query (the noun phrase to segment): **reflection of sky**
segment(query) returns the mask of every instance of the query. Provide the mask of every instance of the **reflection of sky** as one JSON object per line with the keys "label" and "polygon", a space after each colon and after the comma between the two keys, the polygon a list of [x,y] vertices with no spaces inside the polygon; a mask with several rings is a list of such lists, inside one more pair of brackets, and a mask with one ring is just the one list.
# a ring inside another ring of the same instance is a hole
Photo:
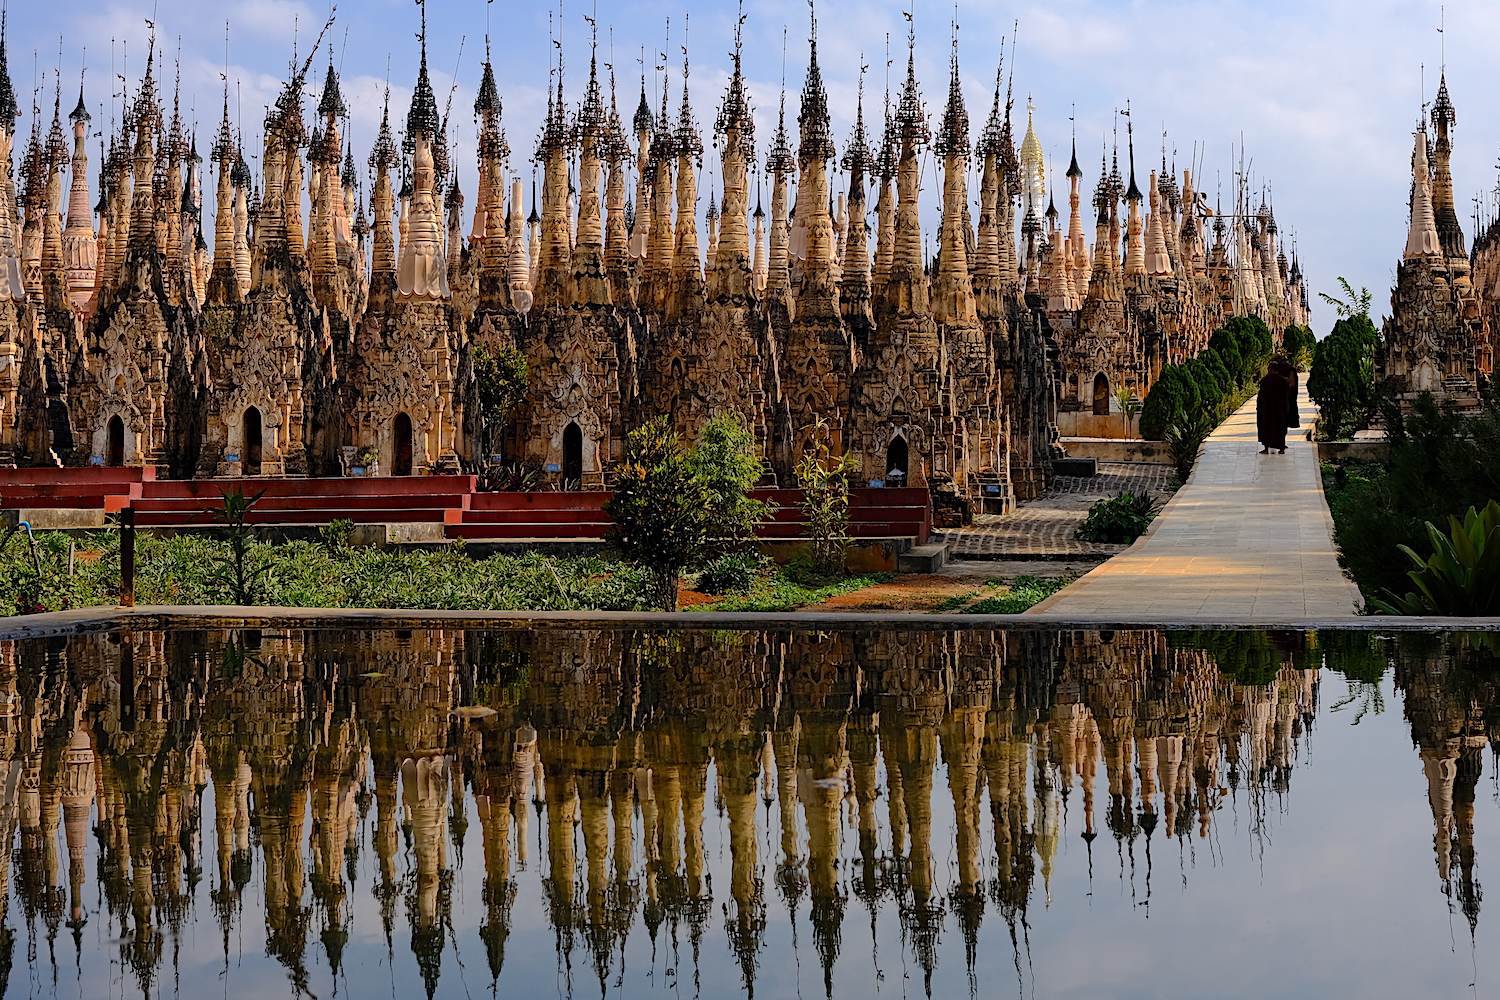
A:
{"label": "reflection of sky", "polygon": [[[1484,992],[1500,978],[1495,947],[1500,917],[1481,912],[1475,949],[1462,913],[1449,907],[1436,874],[1426,783],[1395,693],[1387,689],[1387,712],[1352,726],[1353,710],[1328,712],[1345,686],[1338,675],[1325,673],[1319,720],[1306,735],[1286,795],[1265,791],[1258,811],[1244,787],[1221,805],[1207,838],[1169,839],[1159,827],[1150,846],[1149,903],[1146,840],[1119,846],[1101,821],[1108,799],[1102,766],[1097,779],[1100,820],[1090,881],[1079,790],[1069,796],[1047,904],[1039,864],[1025,926],[1016,926],[1019,956],[995,902],[987,898],[972,982],[965,965],[963,939],[954,913],[943,915],[933,997],[1000,997],[1445,997]],[[728,823],[715,806],[716,777],[710,773],[704,821],[705,855],[713,903],[696,946],[686,925],[662,924],[653,943],[638,913],[621,966],[616,955],[605,990],[609,997],[743,995],[740,972],[723,929],[730,884]],[[261,852],[228,941],[228,970],[209,895],[214,882],[212,786],[202,808],[205,875],[180,941],[165,940],[158,992],[187,996],[286,997],[292,992],[285,968],[265,955]],[[310,912],[306,962],[316,996],[423,996],[401,893],[388,954],[378,904],[372,896],[374,807],[361,830],[358,876],[347,897],[354,914],[337,983],[317,940],[322,914]],[[574,936],[569,969],[562,966],[544,895],[546,823],[532,819],[530,864],[513,870],[518,886],[498,996],[556,997],[601,995],[583,936]],[[79,970],[66,927],[50,946],[40,919],[28,930],[15,900],[8,921],[19,930],[9,996],[136,996],[137,987],[91,889]],[[777,806],[757,808],[759,854],[768,916],[755,995],[763,998],[821,996],[824,982],[804,896],[790,917],[774,878],[780,856]],[[872,926],[865,904],[848,894],[833,992],[838,997],[921,997],[924,979],[887,895]],[[491,984],[479,928],[485,914],[480,826],[469,797],[470,824],[452,891],[452,917],[436,995],[457,998],[490,994]],[[934,885],[943,892],[957,880],[952,801],[940,758],[932,783]],[[1484,777],[1477,796],[1476,843],[1481,877],[1498,856],[1492,778]],[[858,871],[856,831],[844,826],[840,876],[846,886]],[[994,876],[993,829],[987,803],[980,808],[985,881]],[[880,850],[891,848],[881,776]],[[581,879],[584,854],[581,834],[576,845]],[[48,956],[54,946],[58,961],[55,980]],[[408,872],[411,855],[403,851],[399,871]],[[172,982],[175,949],[181,984]],[[639,817],[634,851],[642,855]]]}

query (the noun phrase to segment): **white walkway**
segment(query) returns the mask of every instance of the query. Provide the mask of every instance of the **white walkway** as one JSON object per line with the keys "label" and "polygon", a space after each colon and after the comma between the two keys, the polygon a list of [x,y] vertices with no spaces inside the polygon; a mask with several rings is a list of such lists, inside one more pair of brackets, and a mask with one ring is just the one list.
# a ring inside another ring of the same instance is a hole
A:
{"label": "white walkway", "polygon": [[1254,398],[1212,434],[1189,480],[1154,523],[1151,532],[1128,549],[1030,610],[1031,614],[1145,623],[1195,619],[1207,624],[1263,624],[1354,616],[1360,600],[1358,590],[1337,566],[1331,520],[1321,487],[1315,445],[1303,439],[1309,417],[1317,412],[1303,389],[1298,403],[1304,427],[1289,432],[1287,454],[1258,455]]}

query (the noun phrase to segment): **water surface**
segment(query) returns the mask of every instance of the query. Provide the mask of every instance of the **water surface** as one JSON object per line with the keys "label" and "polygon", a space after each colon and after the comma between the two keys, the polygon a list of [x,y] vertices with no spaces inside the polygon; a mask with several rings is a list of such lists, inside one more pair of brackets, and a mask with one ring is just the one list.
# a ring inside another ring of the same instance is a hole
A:
{"label": "water surface", "polygon": [[1498,815],[1489,726],[1500,718],[1500,668],[1482,637],[1116,632],[823,632],[438,631],[131,633],[0,644],[1,879],[0,978],[5,996],[782,997],[1446,997],[1492,993],[1500,980],[1495,920],[1484,911],[1480,861],[1494,856]]}

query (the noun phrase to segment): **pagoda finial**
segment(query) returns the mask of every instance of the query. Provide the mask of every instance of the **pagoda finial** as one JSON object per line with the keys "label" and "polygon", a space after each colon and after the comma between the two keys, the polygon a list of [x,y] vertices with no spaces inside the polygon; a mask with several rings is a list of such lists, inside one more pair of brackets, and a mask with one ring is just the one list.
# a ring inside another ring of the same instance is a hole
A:
{"label": "pagoda finial", "polygon": [[686,44],[682,45],[683,57],[683,90],[678,125],[674,138],[675,153],[680,157],[690,157],[694,159],[701,159],[704,147],[693,116],[690,102],[689,85],[690,66],[688,55],[688,48]]}
{"label": "pagoda finial", "polygon": [[731,129],[737,130],[741,156],[747,165],[754,164],[756,158],[754,136],[754,121],[751,113],[742,70],[742,31],[745,18],[741,1],[741,11],[735,27],[735,49],[732,57],[734,68],[726,95],[715,123],[715,134],[726,136]]}
{"label": "pagoda finial", "polygon": [[0,6],[0,128],[12,133],[19,116],[18,106],[8,68],[6,49],[6,39],[8,15],[8,9]]}
{"label": "pagoda finial", "polygon": [[389,120],[389,110],[390,90],[387,84],[384,97],[383,117],[369,159],[370,168],[376,171],[387,170],[396,163],[398,151],[393,138]]}
{"label": "pagoda finial", "polygon": [[418,0],[418,5],[421,12],[421,30],[418,36],[420,47],[420,60],[418,77],[407,118],[404,151],[409,154],[415,151],[416,136],[421,135],[431,142],[436,139],[441,126],[441,122],[427,68],[425,2]]}
{"label": "pagoda finial", "polygon": [[962,93],[959,72],[957,24],[953,25],[952,51],[950,61],[950,87],[947,104],[933,150],[940,155],[954,153],[966,158],[969,144],[969,121]]}
{"label": "pagoda finial", "polygon": [[862,176],[870,171],[875,164],[875,159],[869,147],[863,115],[863,82],[868,66],[863,63],[863,54],[861,53],[858,89],[856,121],[854,130],[847,145],[841,163],[843,170],[853,176],[857,175]]}
{"label": "pagoda finial", "polygon": [[1125,194],[1126,201],[1143,201],[1143,195],[1138,187],[1135,175],[1135,169],[1133,153],[1133,120],[1129,120],[1130,110],[1127,101],[1127,109],[1121,113],[1127,116],[1127,135],[1129,162],[1129,185]]}
{"label": "pagoda finial", "polygon": [[902,89],[894,119],[898,137],[903,140],[910,140],[915,145],[924,145],[929,141],[930,135],[915,75],[914,60],[915,37],[913,20],[908,13],[909,30],[908,35],[909,56],[907,77]]}
{"label": "pagoda finial", "polygon": [[801,106],[798,121],[800,132],[798,157],[803,160],[816,159],[827,160],[835,156],[835,148],[832,140],[826,90],[823,83],[817,57],[817,21],[813,0],[809,0],[810,14],[810,62],[801,98]]}

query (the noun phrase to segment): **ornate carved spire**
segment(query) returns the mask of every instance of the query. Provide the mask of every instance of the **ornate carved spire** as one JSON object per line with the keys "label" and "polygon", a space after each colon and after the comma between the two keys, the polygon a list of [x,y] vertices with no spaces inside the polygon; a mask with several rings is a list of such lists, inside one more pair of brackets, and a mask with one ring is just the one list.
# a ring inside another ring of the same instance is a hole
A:
{"label": "ornate carved spire", "polygon": [[446,299],[450,297],[446,260],[442,252],[443,221],[436,191],[444,172],[438,162],[437,145],[441,138],[442,125],[427,72],[425,9],[422,5],[421,57],[418,77],[407,119],[406,149],[411,156],[412,196],[402,220],[404,231],[397,268],[397,291],[402,298],[423,299]]}
{"label": "ornate carved spire", "polygon": [[961,90],[956,31],[950,69],[950,88],[943,118],[933,148],[944,160],[943,208],[939,241],[941,257],[939,271],[933,290],[932,308],[934,320],[940,324],[970,325],[977,320],[967,252],[965,217],[967,210],[966,172],[969,149],[969,121]]}
{"label": "ornate carved spire", "polygon": [[747,221],[748,199],[747,171],[755,164],[754,124],[742,71],[742,36],[743,14],[736,25],[732,75],[715,124],[715,134],[723,139],[722,174],[724,189],[724,205],[722,223],[714,253],[711,292],[715,295],[749,295],[752,291],[752,260]]}
{"label": "ornate carved spire", "polygon": [[7,12],[0,11],[0,130],[13,135],[15,124],[19,116],[19,110],[8,68],[6,45]]}

